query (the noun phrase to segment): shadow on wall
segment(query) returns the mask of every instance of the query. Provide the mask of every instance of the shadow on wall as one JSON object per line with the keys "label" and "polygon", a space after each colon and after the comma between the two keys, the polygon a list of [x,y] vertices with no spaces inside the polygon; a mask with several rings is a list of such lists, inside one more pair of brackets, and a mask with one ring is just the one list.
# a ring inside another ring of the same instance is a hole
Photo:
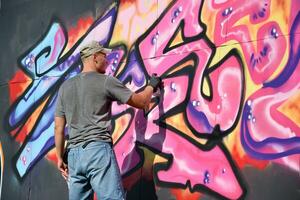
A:
{"label": "shadow on wall", "polygon": [[[136,143],[135,150],[139,155],[140,159],[140,163],[135,167],[140,168],[132,173],[140,175],[136,177],[129,172],[123,179],[123,184],[127,192],[127,199],[138,199],[153,200],[158,199],[156,192],[155,183],[153,177],[153,167],[155,164],[154,160],[156,155],[162,153],[162,146],[164,142],[166,135],[166,129],[165,125],[161,125],[158,130],[158,132],[151,136],[151,141],[143,142],[147,139],[146,135],[148,120],[148,116],[155,107],[158,109],[159,117],[163,116],[164,112],[164,107],[163,103],[164,99],[164,89],[162,88],[157,91],[155,96],[151,102],[152,106],[147,113],[142,110],[138,110],[136,116],[135,127],[135,131],[137,134],[137,139]],[[145,145],[148,143],[155,143],[155,149],[150,146]],[[129,160],[130,158],[129,153],[128,158]]]}

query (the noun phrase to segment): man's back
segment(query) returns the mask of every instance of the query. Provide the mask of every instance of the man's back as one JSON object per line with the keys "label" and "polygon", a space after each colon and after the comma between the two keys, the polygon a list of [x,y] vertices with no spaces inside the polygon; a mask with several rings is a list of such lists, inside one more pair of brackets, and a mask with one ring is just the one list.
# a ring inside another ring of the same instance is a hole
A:
{"label": "man's back", "polygon": [[131,91],[126,88],[116,79],[96,72],[89,72],[87,73],[82,73],[66,81],[62,86],[59,92],[57,107],[57,115],[65,115],[68,126],[69,140],[69,147],[77,146],[84,142],[100,140],[107,142],[111,142],[111,102],[117,100],[117,101],[126,102],[131,95]]}

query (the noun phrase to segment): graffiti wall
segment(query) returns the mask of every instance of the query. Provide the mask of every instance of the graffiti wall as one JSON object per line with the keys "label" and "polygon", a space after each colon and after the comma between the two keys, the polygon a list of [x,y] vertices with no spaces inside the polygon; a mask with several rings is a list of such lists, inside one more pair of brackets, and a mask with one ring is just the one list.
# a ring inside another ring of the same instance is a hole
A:
{"label": "graffiti wall", "polygon": [[280,199],[300,199],[300,177],[300,2],[296,0],[174,0],[66,1],[51,1],[47,3],[36,0],[22,1],[8,1],[2,1],[0,13],[1,33],[1,61],[0,65],[1,91],[1,152],[0,194],[3,199],[67,199],[67,186],[56,168],[56,157],[54,149],[54,112],[58,89],[62,83],[80,73],[82,66],[79,55],[79,48],[90,40],[95,40],[114,50],[108,56],[109,64],[105,74],[116,77],[132,90],[138,92],[145,87],[151,75],[155,73],[162,77],[165,86],[152,97],[150,110],[146,112],[115,102],[112,107],[114,148],[128,199]]}

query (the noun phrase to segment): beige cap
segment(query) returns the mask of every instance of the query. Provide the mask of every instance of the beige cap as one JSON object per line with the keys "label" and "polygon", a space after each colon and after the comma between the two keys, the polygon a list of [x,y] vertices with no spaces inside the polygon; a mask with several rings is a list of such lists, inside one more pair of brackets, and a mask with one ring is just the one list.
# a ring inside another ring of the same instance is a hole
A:
{"label": "beige cap", "polygon": [[88,57],[98,52],[105,53],[103,54],[107,54],[111,53],[112,49],[105,48],[100,44],[99,43],[99,42],[93,40],[93,41],[88,42],[87,44],[82,46],[80,49],[80,53],[81,59],[87,58]]}

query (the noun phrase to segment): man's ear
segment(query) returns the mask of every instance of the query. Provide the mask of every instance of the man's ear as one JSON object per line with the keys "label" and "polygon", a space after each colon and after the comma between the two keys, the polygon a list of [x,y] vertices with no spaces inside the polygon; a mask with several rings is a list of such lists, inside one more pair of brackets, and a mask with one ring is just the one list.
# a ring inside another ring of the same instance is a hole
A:
{"label": "man's ear", "polygon": [[96,58],[96,54],[93,54],[93,61],[96,63],[98,63]]}

